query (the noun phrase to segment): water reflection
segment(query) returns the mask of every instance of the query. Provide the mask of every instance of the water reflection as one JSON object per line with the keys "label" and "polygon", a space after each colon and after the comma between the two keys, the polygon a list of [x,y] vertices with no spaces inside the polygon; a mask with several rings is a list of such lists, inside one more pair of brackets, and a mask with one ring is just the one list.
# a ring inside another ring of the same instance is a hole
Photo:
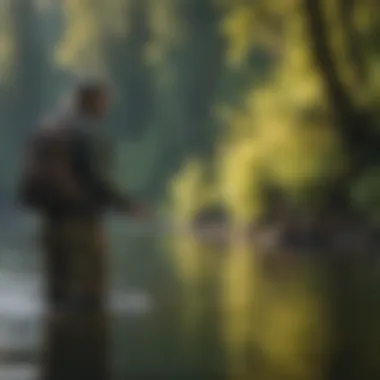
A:
{"label": "water reflection", "polygon": [[[187,337],[184,344],[198,340],[197,349],[203,351],[199,338],[202,334],[202,319],[213,318],[218,333],[212,338],[220,347],[218,360],[225,365],[222,378],[230,380],[270,380],[379,379],[380,368],[374,361],[374,354],[380,347],[378,318],[380,301],[377,296],[380,285],[379,270],[360,255],[340,254],[335,260],[333,252],[322,252],[312,255],[282,251],[264,252],[245,242],[236,241],[222,249],[199,243],[190,237],[177,238],[172,250],[172,257],[183,288],[183,316],[182,328]],[[188,355],[194,355],[194,350]]]}
{"label": "water reflection", "polygon": [[109,338],[108,333],[107,318],[105,312],[93,312],[89,313],[63,313],[57,314],[51,313],[47,318],[45,336],[43,347],[43,364],[41,380],[68,380],[72,379],[91,380],[110,380],[110,374],[109,348],[108,344]]}
{"label": "water reflection", "polygon": [[[42,380],[90,379],[109,380],[139,379],[270,380],[376,380],[380,378],[378,355],[380,344],[380,299],[378,295],[380,280],[378,265],[359,255],[331,255],[327,252],[311,255],[282,251],[264,252],[244,242],[234,241],[224,246],[201,242],[190,235],[172,236],[136,236],[135,232],[128,234],[112,235],[110,254],[112,292],[110,299],[109,324],[105,313],[91,314],[51,314],[43,321],[44,343],[40,344],[34,333],[30,338],[19,328],[29,324],[34,332],[38,331],[41,303],[37,302],[39,292],[37,277],[41,278],[41,272],[32,274],[30,268],[39,268],[32,255],[17,250],[17,244],[10,245],[14,250],[8,261],[2,261],[5,274],[0,276],[0,320],[5,321],[0,329],[2,362],[11,363],[16,369],[16,364],[43,362]],[[44,348],[42,361],[30,352],[38,352]],[[8,379],[0,367],[0,379]],[[17,253],[17,264],[11,260]]]}

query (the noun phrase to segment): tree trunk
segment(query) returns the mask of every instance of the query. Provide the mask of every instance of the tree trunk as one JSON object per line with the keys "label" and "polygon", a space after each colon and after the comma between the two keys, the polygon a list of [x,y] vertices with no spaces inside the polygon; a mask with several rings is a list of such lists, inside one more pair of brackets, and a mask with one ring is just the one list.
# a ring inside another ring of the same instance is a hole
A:
{"label": "tree trunk", "polygon": [[328,43],[328,30],[324,18],[321,0],[304,0],[304,7],[310,38],[310,43],[312,52],[316,66],[320,73],[323,84],[325,89],[325,93],[329,101],[331,112],[350,163],[349,170],[344,173],[332,184],[329,205],[334,207],[334,209],[345,209],[350,208],[350,203],[348,197],[348,191],[353,179],[357,177],[368,163],[368,159],[373,153],[378,151],[379,142],[379,137],[374,132],[373,127],[372,116],[367,112],[358,108],[355,104],[348,91],[340,79],[336,63],[333,58],[333,54]]}

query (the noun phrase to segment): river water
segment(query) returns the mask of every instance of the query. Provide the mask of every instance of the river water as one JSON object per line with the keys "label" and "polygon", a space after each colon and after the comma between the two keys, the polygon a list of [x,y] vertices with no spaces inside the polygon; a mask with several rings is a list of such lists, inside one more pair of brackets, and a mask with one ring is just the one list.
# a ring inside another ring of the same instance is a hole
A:
{"label": "river water", "polygon": [[[135,379],[161,376],[166,379],[182,377],[193,377],[209,376],[221,371],[221,365],[214,360],[215,353],[206,347],[198,353],[189,356],[181,327],[184,311],[184,298],[181,281],[176,273],[168,244],[171,234],[131,223],[118,221],[109,223],[109,268],[110,288],[109,301],[110,339],[113,379],[124,379],[127,375]],[[0,236],[0,380],[22,380],[37,379],[43,365],[44,331],[48,317],[41,297],[44,283],[41,258],[36,241],[38,227],[33,220],[20,220],[16,223],[4,224]],[[202,351],[208,355],[200,357]]]}
{"label": "river water", "polygon": [[[359,262],[355,265],[349,281],[351,288],[335,286],[331,267],[321,265],[318,259],[284,252],[266,257],[249,246],[236,242],[230,246],[198,241],[190,235],[149,228],[127,222],[115,221],[109,223],[109,274],[110,282],[108,355],[112,370],[108,380],[182,379],[229,380],[248,380],[252,378],[265,380],[290,379],[331,379],[331,368],[335,368],[348,379],[378,379],[377,353],[380,346],[378,280],[378,273],[373,266],[362,268]],[[1,233],[0,260],[0,380],[39,380],[46,362],[44,337],[48,319],[41,296],[44,281],[39,250],[34,241],[38,228],[34,223],[27,221],[3,226]],[[343,345],[347,350],[337,355],[336,340],[349,336]],[[73,347],[81,343],[80,334],[76,334],[71,343]],[[333,364],[338,355],[345,364]],[[78,380],[86,379],[78,373]],[[96,328],[90,335],[98,334]],[[334,379],[344,378],[338,374]]]}

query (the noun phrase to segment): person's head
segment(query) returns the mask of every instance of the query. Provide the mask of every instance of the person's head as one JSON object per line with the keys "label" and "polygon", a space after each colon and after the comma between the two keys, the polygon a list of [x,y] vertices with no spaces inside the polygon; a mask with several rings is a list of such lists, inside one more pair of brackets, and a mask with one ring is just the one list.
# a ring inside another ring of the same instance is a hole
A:
{"label": "person's head", "polygon": [[109,88],[106,83],[91,81],[93,82],[83,82],[78,85],[75,92],[75,104],[77,109],[80,113],[88,115],[92,117],[101,118],[105,116],[108,110],[109,104]]}

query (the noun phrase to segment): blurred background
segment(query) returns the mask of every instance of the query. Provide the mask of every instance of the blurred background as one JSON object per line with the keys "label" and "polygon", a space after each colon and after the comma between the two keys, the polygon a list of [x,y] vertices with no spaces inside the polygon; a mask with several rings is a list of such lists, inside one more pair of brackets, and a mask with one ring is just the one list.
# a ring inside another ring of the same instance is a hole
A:
{"label": "blurred background", "polygon": [[39,249],[34,240],[39,228],[34,219],[17,209],[14,198],[24,141],[38,119],[55,108],[80,75],[103,76],[114,86],[114,103],[106,128],[115,142],[117,161],[114,175],[121,188],[157,207],[158,219],[146,225],[110,217],[108,223],[111,326],[109,355],[112,360],[112,379],[299,380],[379,380],[380,314],[378,259],[380,203],[380,15],[373,0],[1,0],[0,11],[0,379],[35,379],[45,361],[41,359],[42,337],[46,329],[40,292],[44,279]]}

